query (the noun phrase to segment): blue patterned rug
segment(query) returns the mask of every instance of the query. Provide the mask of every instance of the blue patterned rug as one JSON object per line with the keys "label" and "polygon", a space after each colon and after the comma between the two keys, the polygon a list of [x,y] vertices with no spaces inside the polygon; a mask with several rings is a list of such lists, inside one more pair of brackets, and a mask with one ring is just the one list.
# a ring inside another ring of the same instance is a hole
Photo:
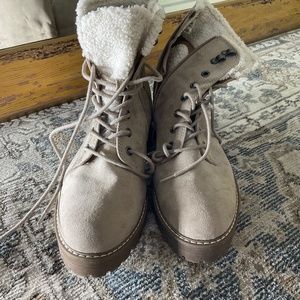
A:
{"label": "blue patterned rug", "polygon": [[[0,299],[172,299],[299,299],[300,289],[300,208],[299,204],[300,182],[300,29],[286,34],[257,43],[251,46],[262,59],[262,69],[248,78],[230,84],[229,88],[218,91],[216,105],[218,131],[224,142],[224,147],[233,166],[241,192],[242,203],[236,234],[228,255],[213,264],[191,264],[177,257],[163,240],[154,220],[154,216],[150,213],[140,242],[129,258],[115,271],[102,278],[80,278],[66,270],[60,259],[50,214],[41,226],[37,225],[38,215],[30,220],[22,230],[0,244]],[[82,99],[71,103],[52,108],[0,125],[0,229],[3,230],[16,222],[32,205],[39,197],[53,175],[58,162],[48,140],[48,135],[52,129],[64,123],[75,120],[82,107]]]}

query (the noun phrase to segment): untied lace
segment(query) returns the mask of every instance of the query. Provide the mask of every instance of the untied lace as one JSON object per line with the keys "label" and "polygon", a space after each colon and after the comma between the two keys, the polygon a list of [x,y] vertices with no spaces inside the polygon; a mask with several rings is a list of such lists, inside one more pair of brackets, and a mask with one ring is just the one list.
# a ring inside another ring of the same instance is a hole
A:
{"label": "untied lace", "polygon": [[[15,231],[20,227],[33,215],[36,210],[45,199],[53,188],[57,185],[53,195],[47,205],[40,218],[39,223],[42,221],[56,200],[61,189],[62,183],[67,167],[67,161],[68,155],[78,133],[84,121],[91,120],[96,120],[100,125],[106,129],[106,134],[103,136],[93,128],[91,132],[99,141],[116,149],[116,144],[111,141],[117,137],[125,136],[129,134],[128,130],[123,130],[117,131],[115,128],[121,121],[130,118],[130,113],[120,116],[118,111],[127,106],[132,99],[130,96],[138,92],[143,82],[148,82],[153,81],[158,82],[162,80],[162,76],[157,71],[146,65],[156,76],[153,75],[131,80],[133,73],[133,69],[125,80],[121,84],[114,92],[115,85],[106,77],[98,78],[96,67],[92,62],[85,60],[82,67],[82,73],[84,78],[89,81],[85,102],[81,113],[77,121],[64,125],[52,131],[49,137],[52,146],[59,159],[59,165],[52,180],[42,195],[20,221],[7,231],[0,237],[0,241],[4,239]],[[124,163],[110,159],[104,155],[92,149],[88,146],[84,149],[95,155],[103,157],[106,161],[122,168],[130,171],[143,178],[148,178],[154,172],[154,165],[151,159],[145,155],[130,148],[131,153],[140,157],[146,161],[149,166],[149,172],[146,174],[134,170]],[[63,153],[58,148],[54,139],[54,135],[70,128],[74,128],[70,138]],[[95,107],[95,113],[87,116],[88,109],[92,101]],[[128,97],[126,100],[114,106],[112,105],[120,97]],[[110,116],[112,120],[109,124],[101,118],[105,114]],[[101,97],[110,98],[103,106],[101,102]]]}
{"label": "untied lace", "polygon": [[[196,91],[196,95],[188,92],[183,94],[183,100],[189,100],[191,105],[191,112],[186,112],[182,110],[177,110],[175,113],[176,116],[181,118],[181,120],[173,126],[172,130],[174,131],[179,128],[187,128],[187,133],[182,147],[175,148],[173,143],[164,143],[162,146],[162,150],[154,151],[152,154],[152,160],[157,163],[165,162],[173,158],[177,155],[185,151],[198,150],[205,149],[202,155],[195,161],[184,168],[159,180],[163,182],[182,175],[194,168],[201,162],[206,159],[209,153],[211,144],[211,133],[213,132],[216,137],[219,138],[215,131],[213,123],[210,119],[208,109],[210,107],[213,113],[213,90],[226,85],[221,83],[217,84],[209,88],[208,92],[203,98],[201,89],[199,84],[193,82],[192,86]],[[186,146],[185,145],[188,141],[200,135],[202,131],[200,129],[196,130],[199,118],[202,112],[205,120],[207,142],[206,140],[205,145],[201,144]]]}

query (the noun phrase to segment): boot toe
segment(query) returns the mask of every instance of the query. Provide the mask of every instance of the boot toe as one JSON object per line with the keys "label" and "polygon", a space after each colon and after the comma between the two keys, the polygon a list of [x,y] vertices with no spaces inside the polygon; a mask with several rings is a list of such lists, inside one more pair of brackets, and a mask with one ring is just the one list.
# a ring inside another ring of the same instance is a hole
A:
{"label": "boot toe", "polygon": [[200,261],[213,261],[225,254],[230,245],[234,230],[238,211],[239,201],[238,191],[232,171],[229,163],[213,165],[205,161],[198,167],[180,176],[165,182],[156,183],[156,208],[159,224],[168,242],[175,252],[189,261],[198,263]]}
{"label": "boot toe", "polygon": [[[81,166],[69,172],[64,181],[58,206],[57,215],[57,224],[59,236],[68,247],[79,253],[105,253],[121,245],[132,233],[139,222],[144,208],[146,192],[140,178],[121,169],[112,167],[106,168],[103,165],[100,169],[105,176],[97,173],[97,166],[92,163],[87,165]],[[127,174],[119,174],[123,172]]]}
{"label": "boot toe", "polygon": [[[172,195],[165,195],[169,200],[164,200],[160,197],[159,205],[162,215],[170,226],[181,235],[193,240],[213,240],[225,234],[231,229],[236,217],[238,205],[238,198],[237,189],[234,181],[228,186],[223,188],[219,186],[212,188],[207,188],[204,183],[195,185],[189,178],[176,180],[171,184],[169,182],[169,189],[177,191]],[[191,174],[181,176],[190,177]]]}

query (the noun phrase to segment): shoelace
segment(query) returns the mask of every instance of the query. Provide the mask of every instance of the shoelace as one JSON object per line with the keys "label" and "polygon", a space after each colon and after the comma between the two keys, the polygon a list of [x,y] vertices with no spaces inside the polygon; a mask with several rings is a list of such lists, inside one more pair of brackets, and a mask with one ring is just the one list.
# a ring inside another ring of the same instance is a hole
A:
{"label": "shoelace", "polygon": [[[152,154],[152,159],[154,163],[159,163],[167,161],[173,158],[177,155],[185,151],[198,150],[204,150],[203,154],[194,162],[181,170],[161,179],[160,183],[182,175],[194,168],[201,162],[206,159],[210,149],[211,141],[211,131],[219,140],[219,138],[209,117],[208,107],[211,108],[212,114],[212,120],[213,118],[213,111],[214,107],[213,102],[214,99],[213,90],[224,86],[224,84],[217,84],[210,88],[206,96],[202,97],[201,89],[199,84],[193,82],[192,87],[196,89],[197,94],[196,96],[188,92],[183,94],[183,100],[189,100],[191,104],[191,113],[181,110],[177,110],[175,113],[176,116],[181,118],[181,120],[173,126],[172,130],[175,131],[179,128],[186,128],[187,132],[183,143],[183,147],[175,148],[173,143],[164,143],[162,146],[162,150],[154,151]],[[202,133],[201,129],[196,129],[199,118],[203,112],[206,126],[206,134],[207,140],[205,144],[198,144],[194,146],[184,146],[189,140],[193,139]]]}
{"label": "shoelace", "polygon": [[[0,241],[4,239],[22,226],[33,215],[36,210],[45,199],[53,188],[57,185],[55,190],[40,218],[39,223],[42,221],[56,200],[61,189],[64,176],[67,169],[67,161],[68,155],[78,133],[84,121],[89,120],[96,120],[100,126],[106,129],[105,134],[100,134],[100,129],[98,132],[94,129],[90,132],[102,143],[110,146],[116,149],[116,144],[112,141],[117,137],[127,136],[131,134],[129,130],[116,131],[116,125],[131,116],[129,112],[125,115],[119,117],[119,111],[123,108],[129,105],[132,100],[131,96],[137,93],[142,86],[141,83],[153,81],[158,82],[162,81],[162,76],[148,65],[146,65],[156,76],[146,76],[135,80],[131,80],[134,70],[132,70],[126,79],[116,88],[115,84],[108,78],[97,78],[96,69],[95,65],[89,61],[85,60],[82,67],[82,75],[89,82],[85,102],[81,113],[77,121],[64,125],[52,131],[49,137],[52,146],[60,162],[58,167],[52,180],[42,195],[20,221],[2,235],[0,237]],[[147,174],[133,170],[127,165],[119,161],[115,161],[110,159],[93,149],[87,146],[85,150],[90,152],[94,155],[103,158],[110,163],[132,172],[138,176],[145,178],[150,177],[153,172],[155,167],[152,161],[148,156],[133,149],[127,149],[131,154],[136,155],[144,160],[148,164],[149,168]],[[70,128],[74,128],[63,154],[58,148],[54,139],[54,135]],[[95,113],[87,116],[88,109],[92,101],[95,107]],[[112,105],[120,97],[127,97],[128,99],[114,106]],[[104,121],[103,114],[111,118],[110,123]],[[102,97],[109,99],[103,106],[100,101]]]}

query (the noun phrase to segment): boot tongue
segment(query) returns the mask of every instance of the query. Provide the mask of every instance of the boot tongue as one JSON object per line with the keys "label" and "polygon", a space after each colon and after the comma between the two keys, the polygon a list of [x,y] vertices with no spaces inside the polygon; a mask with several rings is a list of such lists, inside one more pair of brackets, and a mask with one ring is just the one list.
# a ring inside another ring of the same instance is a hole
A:
{"label": "boot tongue", "polygon": [[[157,1],[148,1],[147,5],[116,6],[108,6],[110,2],[116,5],[116,1],[108,1],[80,0],[77,7],[77,28],[78,38],[83,51],[83,56],[92,61],[97,67],[100,73],[111,78],[113,80],[124,80],[129,74],[133,66],[138,55],[146,56],[150,53],[156,41],[161,30],[164,14]],[[126,5],[126,1],[119,2]],[[104,2],[106,6],[102,6]],[[131,0],[130,3],[135,2]]]}

